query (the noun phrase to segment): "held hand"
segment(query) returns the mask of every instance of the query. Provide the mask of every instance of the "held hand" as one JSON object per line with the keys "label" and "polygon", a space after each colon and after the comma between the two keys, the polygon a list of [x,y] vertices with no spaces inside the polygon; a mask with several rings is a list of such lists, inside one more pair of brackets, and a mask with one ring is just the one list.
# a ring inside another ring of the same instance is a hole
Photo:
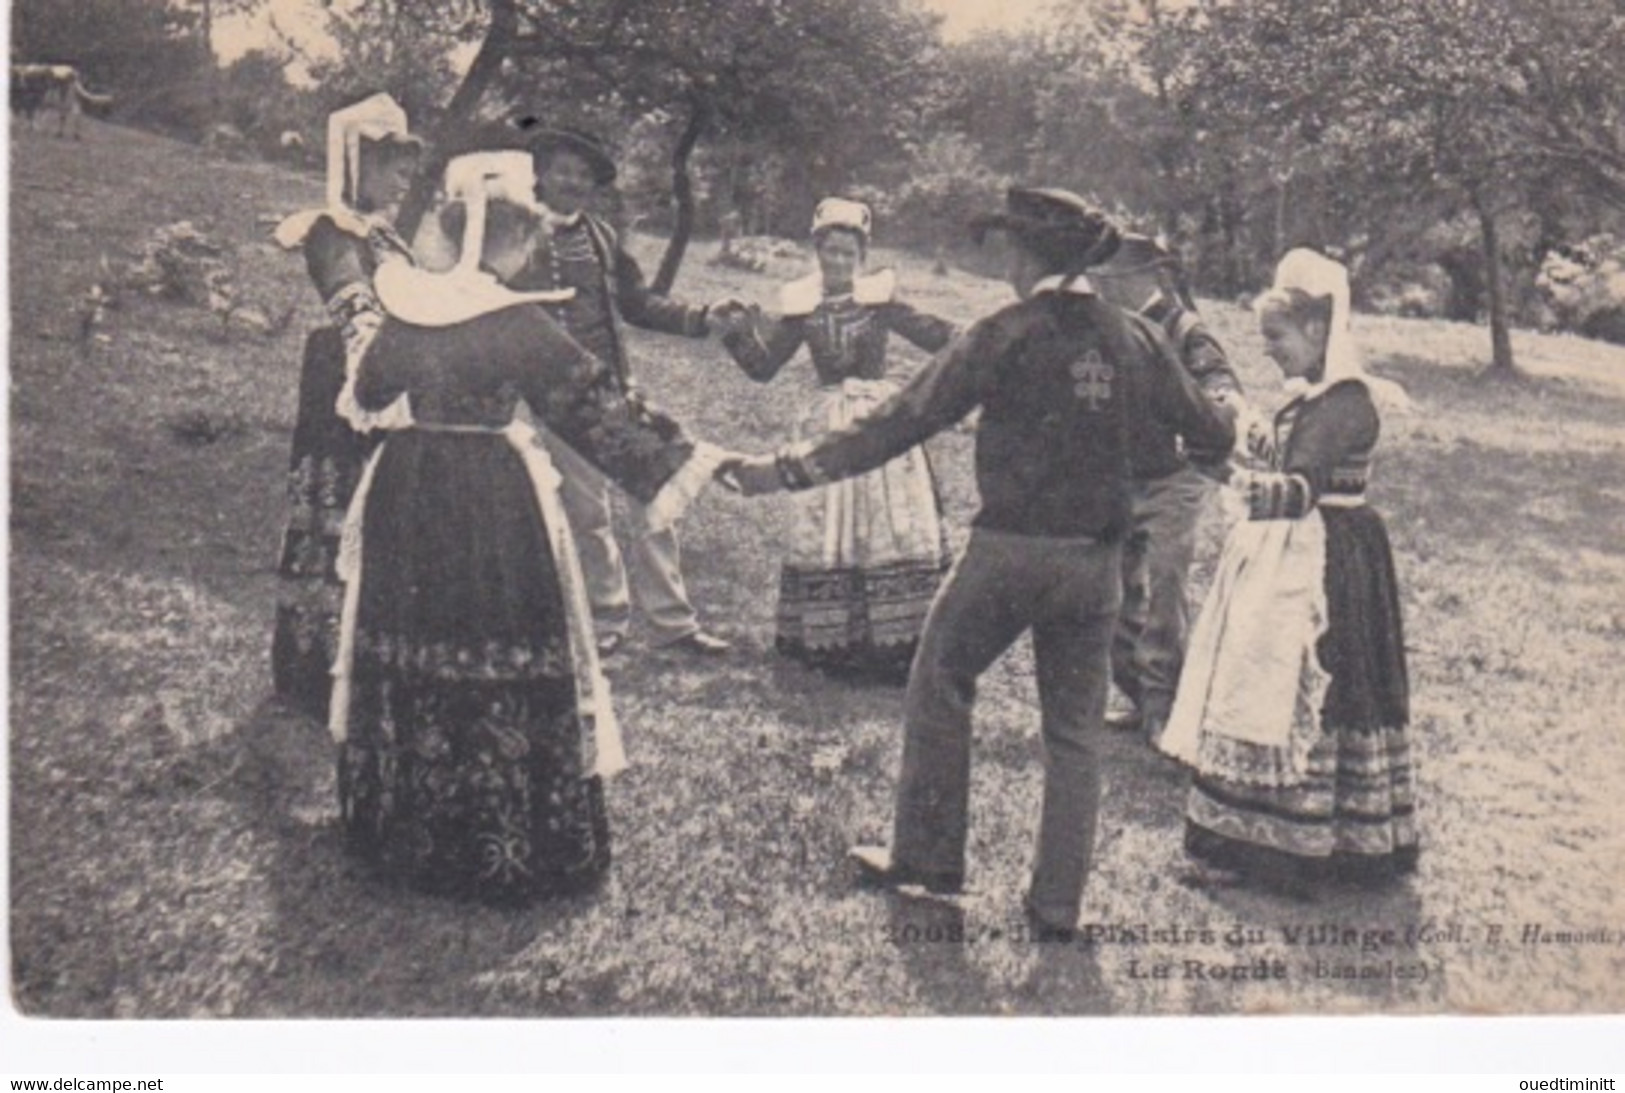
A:
{"label": "held hand", "polygon": [[1249,405],[1243,404],[1236,420],[1237,448],[1239,452],[1267,462],[1273,454],[1274,442],[1272,424]]}
{"label": "held hand", "polygon": [[708,320],[714,330],[724,336],[738,333],[747,328],[751,319],[751,307],[735,297],[727,297],[710,305],[708,312]]}
{"label": "held hand", "polygon": [[735,475],[738,468],[750,457],[743,453],[725,449],[721,460],[712,473],[712,480],[724,489],[737,494],[742,492]]}
{"label": "held hand", "polygon": [[1238,469],[1234,463],[1227,459],[1198,459],[1192,456],[1191,465],[1195,471],[1205,477],[1220,484],[1227,484]]}
{"label": "held hand", "polygon": [[732,487],[745,496],[754,496],[781,491],[786,488],[774,455],[747,458],[731,464],[728,471],[732,481]]}

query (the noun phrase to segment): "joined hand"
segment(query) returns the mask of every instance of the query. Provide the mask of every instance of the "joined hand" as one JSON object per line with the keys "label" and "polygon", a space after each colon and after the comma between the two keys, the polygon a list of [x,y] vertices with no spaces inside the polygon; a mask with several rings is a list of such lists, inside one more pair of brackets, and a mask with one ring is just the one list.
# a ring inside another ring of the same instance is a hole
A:
{"label": "joined hand", "polygon": [[736,297],[727,297],[710,305],[707,318],[718,333],[725,335],[737,333],[747,328],[751,320],[753,308]]}
{"label": "joined hand", "polygon": [[774,455],[732,458],[718,468],[715,477],[726,488],[745,496],[755,496],[784,490],[785,486]]}

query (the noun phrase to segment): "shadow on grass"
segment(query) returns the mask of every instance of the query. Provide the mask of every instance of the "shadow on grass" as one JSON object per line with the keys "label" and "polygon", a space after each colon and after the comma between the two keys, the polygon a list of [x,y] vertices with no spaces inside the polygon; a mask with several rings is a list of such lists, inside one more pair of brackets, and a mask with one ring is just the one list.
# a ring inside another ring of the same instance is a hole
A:
{"label": "shadow on grass", "polygon": [[1423,416],[1441,412],[1466,411],[1505,423],[1508,440],[1516,440],[1519,424],[1538,417],[1612,429],[1619,425],[1622,412],[1620,401],[1585,383],[1557,377],[1524,378],[1512,381],[1502,381],[1460,368],[1449,367],[1415,357],[1400,356],[1382,360],[1379,373],[1400,382]]}
{"label": "shadow on grass", "polygon": [[1453,446],[1425,449],[1412,446],[1382,454],[1380,500],[1397,542],[1403,544],[1424,527],[1436,541],[1462,545],[1484,543],[1486,525],[1496,529],[1492,540],[1504,566],[1523,564],[1547,580],[1562,581],[1573,576],[1564,561],[1579,549],[1614,555],[1621,551],[1620,529],[1625,526],[1625,495],[1618,491],[1625,462],[1620,453],[1558,452],[1522,453],[1463,440]]}
{"label": "shadow on grass", "polygon": [[[1098,1015],[1112,1013],[1111,996],[1104,986],[1095,949],[1079,943],[1036,942],[1015,926],[980,925],[968,921],[963,909],[953,901],[896,893],[885,895],[888,901],[886,934],[921,1001],[934,1012],[946,1014]],[[972,956],[977,948],[988,946],[1031,946],[1034,955],[1029,972],[1016,984],[996,982]]]}
{"label": "shadow on grass", "polygon": [[248,990],[255,1016],[298,1017],[548,1015],[545,990],[525,991],[522,1009],[479,990],[472,980],[507,966],[536,941],[541,927],[592,913],[596,898],[581,897],[510,911],[420,894],[376,878],[346,851],[335,804],[331,742],[322,728],[268,700],[226,745],[237,750],[235,773],[227,793],[274,847],[266,870],[277,959]]}

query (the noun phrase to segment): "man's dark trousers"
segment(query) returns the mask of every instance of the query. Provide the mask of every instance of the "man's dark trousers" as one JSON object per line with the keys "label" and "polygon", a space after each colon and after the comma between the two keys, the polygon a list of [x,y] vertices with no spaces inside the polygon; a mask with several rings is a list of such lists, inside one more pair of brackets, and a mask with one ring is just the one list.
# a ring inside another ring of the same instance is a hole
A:
{"label": "man's dark trousers", "polygon": [[976,529],[929,612],[913,667],[906,697],[904,749],[893,840],[894,859],[900,866],[935,873],[964,873],[967,836],[972,713],[978,677],[1029,628],[1032,632],[1041,709],[1045,776],[1038,846],[1028,901],[1045,922],[1076,922],[1092,855],[1100,793],[1097,747],[1106,708],[1112,637],[1121,594],[1119,546],[1081,538],[1047,538]]}

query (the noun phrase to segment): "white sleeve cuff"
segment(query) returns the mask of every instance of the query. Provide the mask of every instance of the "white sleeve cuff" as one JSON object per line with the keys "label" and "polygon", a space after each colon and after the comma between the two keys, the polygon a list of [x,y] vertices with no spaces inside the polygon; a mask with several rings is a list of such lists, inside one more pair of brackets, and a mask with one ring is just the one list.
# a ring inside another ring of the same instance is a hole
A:
{"label": "white sleeve cuff", "polygon": [[663,487],[645,510],[645,519],[649,530],[666,530],[673,526],[705,488],[713,481],[715,473],[728,457],[728,453],[722,449],[703,441],[696,444],[693,454]]}

